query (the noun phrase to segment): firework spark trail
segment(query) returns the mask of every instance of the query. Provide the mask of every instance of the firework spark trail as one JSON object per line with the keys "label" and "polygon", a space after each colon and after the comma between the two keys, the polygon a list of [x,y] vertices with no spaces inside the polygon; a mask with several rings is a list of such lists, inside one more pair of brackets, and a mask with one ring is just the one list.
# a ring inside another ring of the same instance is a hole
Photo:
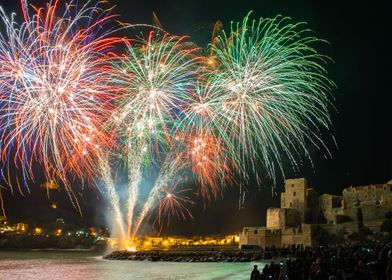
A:
{"label": "firework spark trail", "polygon": [[160,173],[151,190],[149,194],[147,199],[143,205],[142,209],[137,218],[134,225],[131,236],[131,240],[133,240],[138,232],[141,225],[144,220],[153,207],[159,200],[161,192],[169,185],[174,185],[178,180],[177,175],[183,170],[184,166],[183,162],[183,158],[178,156],[177,152],[173,152],[168,154],[165,160],[160,169]]}
{"label": "firework spark trail", "polygon": [[26,1],[21,1],[25,21],[19,26],[14,20],[14,15],[9,18],[1,8],[0,13],[5,26],[6,33],[0,36],[0,79],[3,81],[0,86],[0,121],[2,157],[4,164],[11,164],[22,169],[25,186],[27,180],[33,177],[32,165],[37,162],[41,165],[48,180],[57,178],[69,187],[69,175],[90,178],[96,174],[94,170],[103,146],[110,142],[110,137],[102,129],[113,107],[111,103],[117,86],[111,84],[111,70],[109,66],[107,52],[124,39],[110,36],[115,28],[106,26],[113,22],[115,15],[110,15],[110,9],[104,9],[98,6],[91,6],[91,1],[87,1],[78,11],[78,5],[71,2],[65,5],[64,13],[59,14],[58,1],[49,2],[45,8],[37,8],[31,11]]}
{"label": "firework spark trail", "polygon": [[124,222],[120,205],[120,200],[116,191],[114,180],[113,182],[110,166],[107,160],[102,160],[100,163],[101,176],[104,183],[108,198],[113,211],[115,223],[120,234],[119,247],[123,249],[127,248],[128,242],[128,238],[126,234],[125,229]]}
{"label": "firework spark trail", "polygon": [[[128,156],[127,161],[128,159],[128,194],[127,205],[128,209],[127,214],[127,237],[130,237],[133,224],[134,213],[138,196],[138,189],[141,182],[142,174],[142,159],[145,151],[142,147],[142,150],[135,149],[139,154],[139,156]],[[131,149],[133,147],[128,147]]]}

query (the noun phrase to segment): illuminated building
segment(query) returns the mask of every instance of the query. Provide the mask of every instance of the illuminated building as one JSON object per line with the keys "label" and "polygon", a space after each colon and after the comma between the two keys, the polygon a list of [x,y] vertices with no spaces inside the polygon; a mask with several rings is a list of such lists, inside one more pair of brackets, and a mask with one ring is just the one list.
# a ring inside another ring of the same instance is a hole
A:
{"label": "illuminated building", "polygon": [[27,231],[28,227],[28,225],[24,223],[17,223],[16,226],[16,231],[20,233],[23,233]]}

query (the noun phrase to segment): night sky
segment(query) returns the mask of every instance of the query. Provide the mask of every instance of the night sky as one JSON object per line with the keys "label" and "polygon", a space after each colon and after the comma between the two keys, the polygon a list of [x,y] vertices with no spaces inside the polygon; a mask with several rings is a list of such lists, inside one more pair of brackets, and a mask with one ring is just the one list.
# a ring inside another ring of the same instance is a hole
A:
{"label": "night sky", "polygon": [[[317,36],[330,42],[330,45],[322,46],[318,50],[332,58],[335,62],[328,65],[329,76],[338,86],[333,92],[335,109],[330,108],[333,121],[331,134],[336,138],[337,148],[326,134],[325,141],[332,152],[332,158],[325,158],[323,153],[316,150],[311,150],[314,167],[305,162],[299,173],[287,172],[286,177],[306,177],[310,183],[320,194],[325,192],[339,194],[344,187],[374,183],[382,183],[392,179],[391,119],[390,104],[386,99],[391,93],[391,42],[392,10],[391,1],[345,1],[337,0],[321,1],[309,0],[305,1],[261,0],[226,1],[208,0],[147,0],[139,1],[111,0],[110,2],[118,5],[116,10],[125,22],[152,24],[152,12],[155,11],[164,29],[170,33],[187,34],[202,47],[206,46],[210,39],[212,27],[215,21],[221,20],[227,30],[231,21],[241,20],[249,11],[254,10],[254,17],[274,17],[278,14],[291,17],[295,21],[306,21],[311,29],[315,31]],[[224,198],[210,203],[205,208],[201,205],[193,209],[195,220],[183,223],[174,223],[167,229],[168,233],[186,234],[211,233],[222,233],[238,231],[244,226],[261,225],[265,224],[265,209],[272,206],[278,206],[279,193],[282,189],[283,178],[278,177],[277,196],[272,195],[269,181],[259,186],[252,182],[247,186],[248,192],[243,209],[238,210],[238,186],[232,186],[226,190]],[[9,218],[15,220],[42,215],[50,212],[50,201],[57,200],[61,209],[53,215],[66,215],[78,217],[68,200],[65,192],[53,193],[50,200],[41,188],[31,185],[32,193],[26,196],[5,194],[5,204]],[[103,217],[106,207],[93,188],[85,187],[81,203],[86,221],[99,223],[103,223]],[[0,4],[9,12],[14,11],[21,14],[17,0],[0,0]],[[38,4],[44,1],[31,1]]]}

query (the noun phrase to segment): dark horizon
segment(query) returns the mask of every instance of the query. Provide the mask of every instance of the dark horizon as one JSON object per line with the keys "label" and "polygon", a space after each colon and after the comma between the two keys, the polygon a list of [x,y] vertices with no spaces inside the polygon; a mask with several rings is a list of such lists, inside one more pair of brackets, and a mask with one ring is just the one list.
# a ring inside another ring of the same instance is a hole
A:
{"label": "dark horizon", "polygon": [[[334,62],[327,65],[329,76],[338,86],[332,93],[336,110],[330,108],[332,119],[331,134],[335,137],[338,147],[336,148],[329,135],[323,135],[333,158],[324,158],[325,153],[310,148],[314,169],[306,159],[299,173],[287,172],[286,178],[306,177],[319,194],[325,193],[340,194],[345,187],[378,183],[384,183],[392,179],[390,119],[388,108],[387,96],[391,90],[388,86],[390,70],[389,65],[391,45],[387,39],[391,22],[391,4],[386,1],[349,4],[335,0],[323,2],[308,0],[287,2],[282,0],[272,0],[264,1],[250,0],[240,4],[236,1],[196,1],[164,0],[157,3],[151,0],[132,3],[128,1],[114,0],[109,2],[117,5],[115,12],[119,13],[121,20],[132,23],[152,23],[152,12],[155,11],[165,30],[175,34],[186,34],[203,47],[209,42],[214,21],[221,20],[226,31],[230,26],[230,21],[240,21],[252,9],[254,18],[265,17],[274,17],[278,14],[291,17],[295,21],[305,21],[317,36],[331,43],[320,48],[320,52],[332,58]],[[232,186],[226,190],[224,198],[211,203],[204,208],[202,204],[194,208],[195,220],[171,224],[166,232],[187,234],[193,232],[218,233],[239,231],[243,226],[263,225],[265,221],[265,211],[268,207],[277,206],[284,179],[280,176],[277,180],[277,194],[272,195],[270,182],[264,181],[266,185],[258,186],[253,182],[247,186],[248,192],[243,209],[238,210],[238,188]],[[77,214],[63,189],[59,194],[52,193],[52,199],[46,198],[46,192],[39,187],[41,178],[37,178],[36,184],[31,185],[32,194],[24,197],[16,193],[12,198],[9,192],[2,191],[6,210],[9,218],[16,220],[29,215],[38,217],[50,209],[51,201],[55,200],[65,212]],[[85,187],[81,204],[86,220],[102,224],[107,207],[93,187]],[[0,0],[0,5],[9,13],[16,12],[21,20],[21,15],[18,1]],[[41,4],[45,1],[33,0],[32,3]]]}

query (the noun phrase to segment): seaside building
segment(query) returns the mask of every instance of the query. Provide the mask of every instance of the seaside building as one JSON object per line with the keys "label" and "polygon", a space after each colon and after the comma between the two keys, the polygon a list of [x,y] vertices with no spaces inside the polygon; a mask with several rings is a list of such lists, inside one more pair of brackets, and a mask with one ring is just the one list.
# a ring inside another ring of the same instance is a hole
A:
{"label": "seaside building", "polygon": [[323,217],[325,217],[327,225],[322,225],[322,227],[333,233],[336,233],[340,231],[345,231],[350,233],[358,231],[358,227],[364,226],[367,227],[373,231],[378,232],[383,221],[386,213],[392,211],[392,180],[387,183],[354,187],[352,186],[344,189],[341,196],[337,196],[326,194],[320,197],[319,200],[321,206],[320,210]]}
{"label": "seaside building", "polygon": [[319,197],[316,191],[309,186],[305,178],[285,180],[285,191],[281,193],[281,202],[280,208],[270,208],[267,210],[266,223],[266,227],[245,227],[240,235],[239,242],[239,248],[243,248],[262,247],[260,248],[275,247],[299,246],[308,247],[313,246],[317,244],[316,233],[319,229],[323,229],[330,233],[336,234],[343,231],[347,234],[357,232],[362,227],[367,227],[373,231],[378,232],[386,213],[392,211],[392,180],[384,184],[371,185],[345,188],[341,195],[323,194]]}

